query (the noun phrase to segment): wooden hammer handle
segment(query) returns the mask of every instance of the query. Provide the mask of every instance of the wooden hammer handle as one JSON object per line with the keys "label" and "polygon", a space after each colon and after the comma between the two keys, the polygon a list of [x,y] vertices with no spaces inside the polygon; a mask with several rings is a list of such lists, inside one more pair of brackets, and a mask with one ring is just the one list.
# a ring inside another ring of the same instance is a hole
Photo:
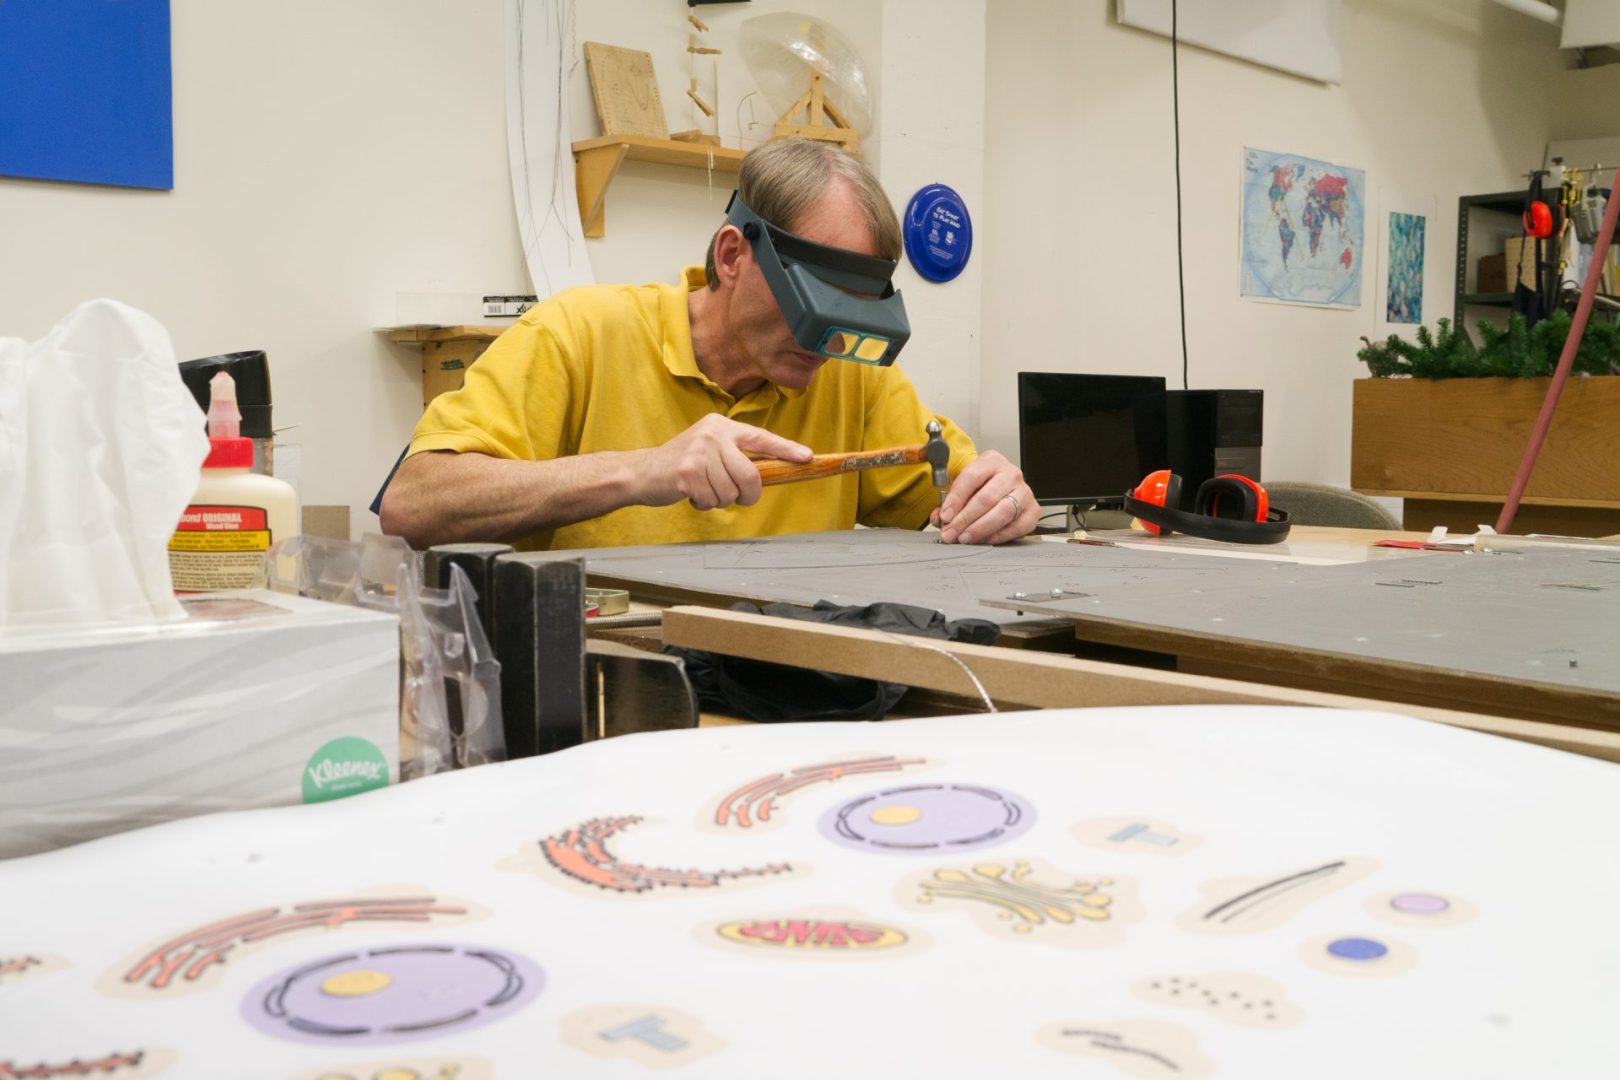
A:
{"label": "wooden hammer handle", "polygon": [[755,463],[765,486],[836,476],[851,471],[900,465],[924,463],[924,443],[892,449],[816,455],[807,462],[799,463],[778,459],[756,459]]}

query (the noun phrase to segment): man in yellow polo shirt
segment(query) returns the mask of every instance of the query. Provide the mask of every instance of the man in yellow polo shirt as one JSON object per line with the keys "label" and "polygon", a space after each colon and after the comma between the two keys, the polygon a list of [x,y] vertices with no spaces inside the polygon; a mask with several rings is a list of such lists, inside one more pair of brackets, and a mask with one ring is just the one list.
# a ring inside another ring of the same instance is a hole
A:
{"label": "man in yellow polo shirt", "polygon": [[750,456],[805,461],[813,454],[888,448],[922,441],[931,414],[893,358],[910,333],[898,295],[888,283],[901,249],[898,221],[877,180],[859,160],[826,143],[786,138],[759,147],[745,158],[728,218],[711,243],[707,267],[688,267],[680,285],[591,286],[568,290],[535,306],[469,369],[464,387],[431,402],[381,503],[382,527],[419,547],[458,541],[505,541],[533,550],[728,539],[869,525],[913,528],[939,523],[944,542],[1003,543],[1032,530],[1039,511],[1020,471],[996,451],[978,455],[968,437],[946,418],[939,418],[951,450],[952,487],[942,510],[927,467],[864,470],[829,479],[763,488]]}

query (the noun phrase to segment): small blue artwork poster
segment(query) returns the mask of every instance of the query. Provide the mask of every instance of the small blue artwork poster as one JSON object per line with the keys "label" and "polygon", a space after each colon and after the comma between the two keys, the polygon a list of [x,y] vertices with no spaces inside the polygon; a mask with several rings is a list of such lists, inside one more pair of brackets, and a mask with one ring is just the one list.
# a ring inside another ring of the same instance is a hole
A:
{"label": "small blue artwork poster", "polygon": [[173,144],[170,0],[0,0],[0,176],[168,190],[173,188]]}
{"label": "small blue artwork poster", "polygon": [[1423,273],[1426,218],[1421,215],[1391,212],[1389,216],[1388,269],[1386,320],[1391,323],[1422,324]]}
{"label": "small blue artwork poster", "polygon": [[1245,148],[1242,194],[1240,296],[1248,298],[1331,307],[1360,307],[1365,227],[1365,172],[1304,156]]}

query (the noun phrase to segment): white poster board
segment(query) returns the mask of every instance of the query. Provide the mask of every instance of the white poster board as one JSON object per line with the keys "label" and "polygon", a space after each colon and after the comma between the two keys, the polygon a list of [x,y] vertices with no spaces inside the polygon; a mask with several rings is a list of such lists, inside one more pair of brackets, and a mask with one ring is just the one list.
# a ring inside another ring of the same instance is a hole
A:
{"label": "white poster board", "polygon": [[[1217,2],[1183,2],[1176,8],[1177,40],[1325,83],[1336,84],[1342,82],[1341,0],[1221,0]],[[1118,23],[1168,36],[1171,32],[1171,0],[1117,0]]]}
{"label": "white poster board", "polygon": [[542,299],[570,287],[594,283],[594,274],[587,254],[577,201],[566,95],[568,83],[562,71],[568,52],[567,23],[571,6],[559,0],[505,0],[506,111],[509,159],[515,210],[534,294]]}

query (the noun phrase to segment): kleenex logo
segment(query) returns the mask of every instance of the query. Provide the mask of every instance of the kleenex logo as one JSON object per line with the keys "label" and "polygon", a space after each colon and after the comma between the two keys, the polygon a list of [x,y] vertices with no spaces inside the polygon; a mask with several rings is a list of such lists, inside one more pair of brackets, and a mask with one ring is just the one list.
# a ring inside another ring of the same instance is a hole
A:
{"label": "kleenex logo", "polygon": [[310,767],[307,771],[310,779],[318,789],[324,788],[326,784],[335,780],[353,777],[374,781],[380,776],[384,767],[381,763],[351,761],[336,763],[329,760],[322,760],[318,766]]}
{"label": "kleenex logo", "polygon": [[384,786],[389,782],[390,765],[379,749],[367,740],[356,737],[344,737],[327,742],[308,760],[302,784],[304,803],[319,802],[339,798]]}

